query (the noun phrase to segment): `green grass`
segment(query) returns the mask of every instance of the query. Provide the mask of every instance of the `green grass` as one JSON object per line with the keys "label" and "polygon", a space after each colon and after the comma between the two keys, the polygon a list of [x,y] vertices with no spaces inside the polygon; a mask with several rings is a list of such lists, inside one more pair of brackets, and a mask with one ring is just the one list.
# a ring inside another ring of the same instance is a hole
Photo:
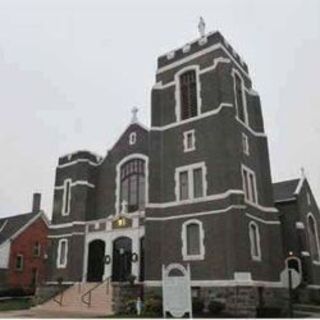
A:
{"label": "green grass", "polygon": [[29,309],[31,306],[31,300],[28,298],[12,298],[14,299],[0,301],[0,311],[7,311],[18,310]]}

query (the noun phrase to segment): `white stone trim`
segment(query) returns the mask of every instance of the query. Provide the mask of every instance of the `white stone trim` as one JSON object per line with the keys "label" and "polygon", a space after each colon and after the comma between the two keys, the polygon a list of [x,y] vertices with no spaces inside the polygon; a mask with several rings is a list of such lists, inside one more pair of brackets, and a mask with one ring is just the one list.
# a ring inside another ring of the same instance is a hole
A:
{"label": "white stone trim", "polygon": [[[205,68],[199,70],[199,74],[201,75],[208,72],[212,71],[217,67],[219,63],[231,63],[231,60],[222,56],[221,56],[214,59],[213,58],[213,62],[212,66]],[[176,81],[174,80],[175,81],[171,81],[165,84],[162,84],[162,81],[160,81],[154,84],[153,89],[162,90],[176,85]]]}
{"label": "white stone trim", "polygon": [[207,195],[206,197],[179,201],[166,202],[162,203],[149,203],[148,206],[150,208],[168,208],[170,207],[193,203],[198,203],[212,201],[224,199],[232,195],[242,195],[244,194],[243,190],[236,190],[230,189],[222,193],[218,194]]}
{"label": "white stone trim", "polygon": [[[193,130],[184,131],[183,134],[183,142],[184,152],[188,152],[193,151],[196,149],[195,146],[196,139],[195,136],[195,129],[191,129]],[[190,134],[191,136],[191,146],[188,146],[188,138]]]}
{"label": "white stone trim", "polygon": [[276,200],[275,203],[281,203],[290,201],[294,201],[297,199],[295,198],[288,198],[286,199]]}
{"label": "white stone trim", "polygon": [[296,229],[300,229],[301,230],[305,229],[305,226],[303,222],[299,221],[298,221],[295,223]]}
{"label": "white stone trim", "polygon": [[[186,119],[181,120],[181,102],[180,81],[180,76],[186,72],[191,71],[195,71],[197,98],[197,116],[201,114],[201,109],[202,104],[201,95],[201,83],[199,73],[200,68],[199,65],[190,65],[181,69],[177,72],[176,73],[174,77],[175,81],[175,108],[176,122],[178,123]],[[187,118],[189,119],[196,118],[194,117],[190,117],[192,118]]]}
{"label": "white stone trim", "polygon": [[[200,287],[229,287],[244,286],[261,287],[282,288],[284,287],[281,281],[264,281],[254,280],[248,281],[226,280],[191,280],[191,286]],[[160,280],[146,280],[145,282],[144,280],[144,285],[148,287],[161,287],[162,285],[162,281]],[[320,288],[320,284],[318,287]]]}
{"label": "white stone trim", "polygon": [[[91,188],[95,188],[95,185],[84,180],[79,180],[71,182],[70,186],[73,187],[80,185],[87,186]],[[63,185],[55,186],[54,189],[57,190],[64,190],[65,186],[64,183]],[[70,178],[69,180],[71,180]]]}
{"label": "white stone trim", "polygon": [[[243,186],[244,196],[245,202],[246,202],[253,205],[258,205],[259,201],[259,197],[258,193],[256,180],[256,176],[255,172],[242,163],[241,166],[241,173]],[[251,183],[251,179],[248,178],[247,183],[248,193],[249,191],[248,198],[247,195],[245,193],[245,177],[244,172],[246,171],[249,178],[250,174],[253,176],[253,187],[255,194],[256,199],[255,203],[253,200],[252,187]]]}
{"label": "white stone trim", "polygon": [[73,232],[69,233],[54,235],[48,235],[48,238],[52,238],[52,239],[56,238],[60,238],[71,237],[75,235],[85,235],[85,233],[83,232]]}
{"label": "white stone trim", "polygon": [[294,193],[294,195],[298,195],[300,192],[302,188],[303,184],[306,179],[304,175],[302,175],[302,177],[300,179],[298,184],[297,185],[296,189]]}
{"label": "white stone trim", "polygon": [[[67,285],[72,285],[79,282],[73,281],[62,281],[62,283],[60,284]],[[60,283],[57,281],[46,281],[45,283],[49,285],[53,285],[58,284]]]}
{"label": "white stone trim", "polygon": [[63,164],[57,166],[58,170],[59,169],[67,167],[83,162],[83,163],[87,163],[92,166],[98,166],[100,165],[102,161],[97,163],[91,161],[87,159],[79,159]]}
{"label": "white stone trim", "polygon": [[[64,238],[59,240],[57,250],[57,256],[56,265],[58,269],[61,269],[66,268],[68,261],[68,239],[67,239]],[[65,251],[64,260],[62,264],[61,262],[61,251],[62,243],[65,243]]]}
{"label": "white stone trim", "polygon": [[[250,221],[248,226],[249,228],[249,233],[250,247],[250,251],[252,260],[256,261],[260,261],[262,260],[261,253],[261,249],[260,232],[259,227],[257,223],[253,221]],[[253,230],[256,230],[256,237],[257,241],[258,242],[254,243]],[[257,249],[257,256],[254,252],[254,249],[255,245]],[[255,227],[255,229],[252,228]]]}
{"label": "white stone trim", "polygon": [[281,224],[280,221],[272,220],[266,220],[259,217],[257,217],[248,213],[245,214],[248,218],[253,219],[264,224],[276,225],[280,225]]}
{"label": "white stone trim", "polygon": [[[63,187],[63,196],[62,194],[63,199],[62,203],[61,214],[63,216],[67,216],[70,214],[71,208],[72,189],[72,180],[69,178],[68,178],[64,180]],[[67,188],[68,182],[70,187],[68,191],[69,197],[70,198],[66,199],[67,193]],[[69,201],[66,203],[67,199]]]}
{"label": "white stone trim", "polygon": [[242,149],[244,154],[248,156],[250,155],[250,151],[249,144],[248,136],[244,133],[242,131]]}
{"label": "white stone trim", "polygon": [[149,202],[149,157],[143,154],[139,153],[133,153],[121,159],[121,161],[117,164],[116,169],[116,178],[115,185],[116,183],[115,194],[115,214],[120,213],[120,184],[121,186],[120,180],[120,176],[121,166],[126,162],[133,159],[141,159],[145,161],[145,198],[146,196],[145,202],[145,206],[147,206]]}
{"label": "white stone trim", "polygon": [[[203,227],[203,223],[200,220],[196,219],[186,220],[182,225],[181,232],[182,247],[181,249],[182,253],[182,257],[184,261],[204,260],[205,256],[205,250],[204,241],[205,235]],[[198,225],[199,229],[199,239],[200,253],[196,255],[188,255],[187,240],[187,228],[189,224],[194,224]]]}
{"label": "white stone trim", "polygon": [[217,114],[224,108],[233,108],[233,104],[227,103],[221,103],[218,108],[214,109],[204,113],[198,114],[198,116],[186,119],[179,122],[175,122],[159,127],[155,126],[151,127],[151,130],[156,131],[162,131],[170,129],[184,124],[199,120],[213,115]]}
{"label": "white stone trim", "polygon": [[[242,76],[238,70],[234,68],[233,67],[231,75],[232,75],[233,80],[234,96],[234,104],[236,108],[236,117],[239,121],[244,123],[245,124],[249,127],[249,120],[247,107],[247,103],[245,87],[244,81]],[[237,102],[236,83],[236,76],[238,76],[240,80],[241,84],[242,101],[244,110],[244,121],[241,120],[238,115],[239,115],[238,105]]]}
{"label": "white stone trim", "polygon": [[131,132],[129,136],[129,145],[133,145],[135,144],[137,140],[137,136],[136,132]]}
{"label": "white stone trim", "polygon": [[227,55],[235,64],[249,80],[250,76],[236,60],[228,50],[224,47],[222,43],[218,43],[199,51],[195,52],[195,53],[188,56],[177,61],[157,69],[156,73],[157,75],[164,72],[177,67],[181,65],[191,61],[201,56],[206,54],[217,50],[222,49]]}
{"label": "white stone trim", "polygon": [[205,161],[191,164],[185,166],[177,167],[175,170],[175,193],[176,201],[181,203],[181,202],[187,200],[185,199],[180,199],[180,181],[179,177],[181,172],[185,172],[186,171],[188,175],[188,200],[198,199],[194,196],[194,178],[193,171],[196,169],[202,169],[202,197],[198,197],[201,198],[205,198],[207,195],[207,177],[206,179],[207,171]]}
{"label": "white stone trim", "polygon": [[9,220],[5,220],[3,224],[1,225],[0,229],[0,233],[3,231],[8,221]]}
{"label": "white stone trim", "polygon": [[255,131],[250,127],[246,124],[236,117],[235,118],[237,122],[238,122],[245,128],[253,135],[256,137],[260,137],[265,138],[268,136],[263,132],[259,132]]}
{"label": "white stone trim", "polygon": [[309,251],[301,251],[301,255],[307,257],[311,256],[310,255]]}
{"label": "white stone trim", "polygon": [[311,196],[309,191],[307,191],[307,202],[310,207],[311,204]]}
{"label": "white stone trim", "polygon": [[59,224],[52,224],[48,227],[51,229],[55,229],[66,228],[71,227],[77,225],[84,225],[87,223],[83,221],[74,221],[72,222],[65,223]]}
{"label": "white stone trim", "polygon": [[148,221],[164,221],[180,219],[192,218],[200,216],[210,215],[224,213],[234,209],[236,210],[236,209],[240,210],[248,208],[247,207],[243,205],[232,205],[228,207],[223,209],[207,211],[190,213],[188,214],[184,214],[166,217],[146,217],[145,220]]}
{"label": "white stone trim", "polygon": [[[313,264],[320,264],[320,251],[319,236],[318,225],[317,221],[314,216],[310,211],[307,215],[307,222],[308,226],[307,230],[308,236],[309,246],[311,249],[311,243],[310,236],[311,238],[310,231],[310,227],[309,218],[311,218],[313,220],[315,229],[316,245],[316,249],[318,253],[318,256],[319,260],[313,260]],[[311,253],[311,250],[310,251]]]}

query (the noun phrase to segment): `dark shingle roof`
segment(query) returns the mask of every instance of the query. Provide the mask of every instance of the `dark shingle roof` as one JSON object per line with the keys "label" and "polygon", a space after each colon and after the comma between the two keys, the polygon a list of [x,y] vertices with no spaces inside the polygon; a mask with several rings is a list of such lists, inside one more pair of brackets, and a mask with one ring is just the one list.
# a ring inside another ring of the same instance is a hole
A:
{"label": "dark shingle roof", "polygon": [[280,181],[282,182],[273,183],[273,190],[274,200],[275,202],[294,198],[294,194],[296,190],[299,183],[300,179],[292,179],[294,180]]}
{"label": "dark shingle roof", "polygon": [[33,218],[37,215],[38,215],[38,212],[34,213],[33,212],[29,213],[21,214],[9,217],[1,218],[0,221],[0,245],[8,239],[10,238]]}

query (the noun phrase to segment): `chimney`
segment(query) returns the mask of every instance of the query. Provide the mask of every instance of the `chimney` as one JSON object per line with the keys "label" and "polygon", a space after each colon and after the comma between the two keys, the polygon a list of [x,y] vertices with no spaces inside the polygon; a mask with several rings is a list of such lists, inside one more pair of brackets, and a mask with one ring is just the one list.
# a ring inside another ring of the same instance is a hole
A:
{"label": "chimney", "polygon": [[33,195],[32,212],[35,213],[39,212],[41,208],[41,193],[34,193]]}

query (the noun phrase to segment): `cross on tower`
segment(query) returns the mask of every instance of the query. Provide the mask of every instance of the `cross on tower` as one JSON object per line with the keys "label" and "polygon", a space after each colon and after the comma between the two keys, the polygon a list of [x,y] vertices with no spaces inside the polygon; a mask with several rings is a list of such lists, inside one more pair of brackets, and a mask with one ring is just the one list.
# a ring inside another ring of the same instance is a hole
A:
{"label": "cross on tower", "polygon": [[139,110],[137,107],[133,107],[131,111],[132,113],[132,117],[131,122],[133,123],[138,122],[138,119],[137,114]]}

